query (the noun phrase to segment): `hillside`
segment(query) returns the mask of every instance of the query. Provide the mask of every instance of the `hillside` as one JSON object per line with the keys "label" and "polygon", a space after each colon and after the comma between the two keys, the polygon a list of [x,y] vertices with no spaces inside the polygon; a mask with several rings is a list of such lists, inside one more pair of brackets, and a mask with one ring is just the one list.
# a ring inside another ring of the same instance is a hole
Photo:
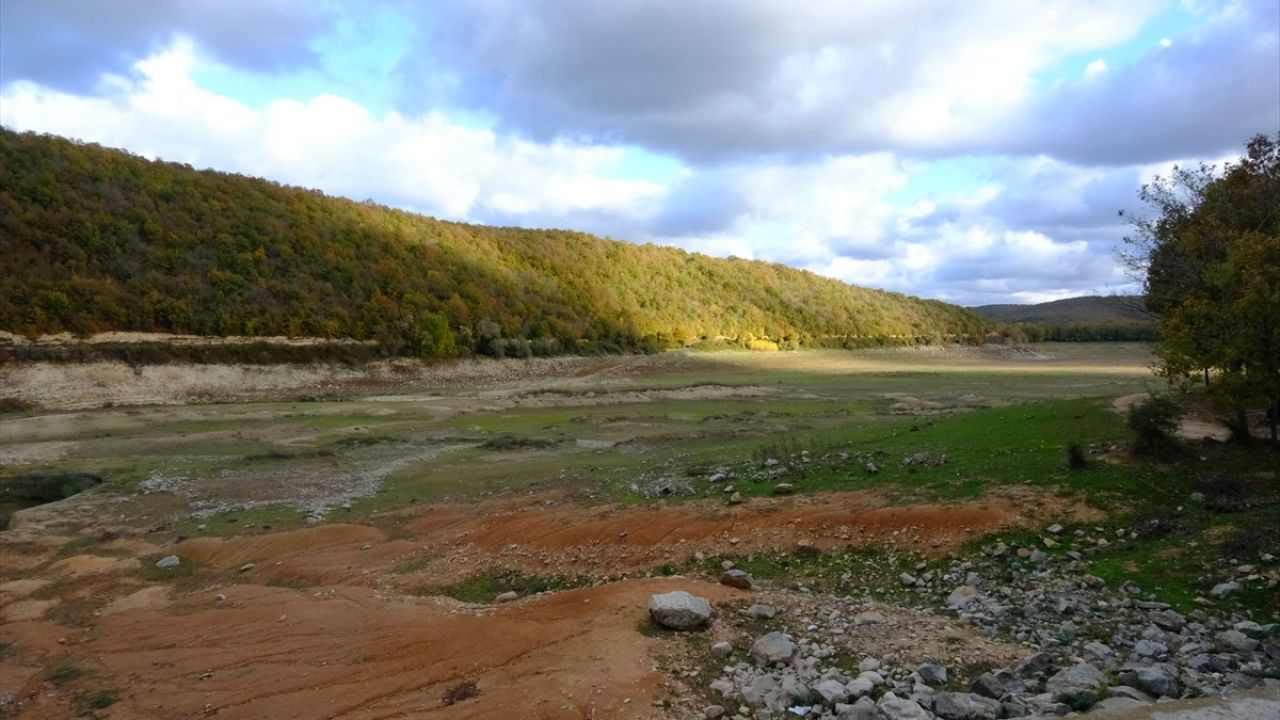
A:
{"label": "hillside", "polygon": [[974,312],[997,321],[1011,323],[1154,323],[1154,318],[1146,311],[1141,296],[1085,296],[1035,304],[997,304],[971,307]]}
{"label": "hillside", "polygon": [[671,248],[614,241],[570,231],[490,227],[448,222],[258,179],[142,159],[125,152],[49,136],[0,130],[0,269],[7,281],[0,288],[0,329],[25,334],[122,330],[215,335],[304,335],[377,341],[387,352],[435,358],[469,354],[517,355],[626,350],[670,346],[727,336],[743,344],[765,337],[785,344],[864,344],[986,332],[992,323],[969,311],[943,303],[857,287],[777,264],[708,257]]}

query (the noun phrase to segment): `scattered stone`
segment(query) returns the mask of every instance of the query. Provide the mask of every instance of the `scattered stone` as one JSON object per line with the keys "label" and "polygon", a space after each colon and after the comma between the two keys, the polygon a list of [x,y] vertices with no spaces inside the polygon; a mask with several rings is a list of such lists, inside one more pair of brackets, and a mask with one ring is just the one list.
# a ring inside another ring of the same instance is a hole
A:
{"label": "scattered stone", "polygon": [[511,602],[518,599],[520,595],[515,591],[507,591],[497,595],[494,600],[496,603],[504,603]]}
{"label": "scattered stone", "polygon": [[819,682],[813,689],[823,700],[827,705],[833,705],[836,703],[842,703],[849,699],[849,693],[844,684],[834,679],[827,679]]}
{"label": "scattered stone", "polygon": [[1244,652],[1251,652],[1257,649],[1260,645],[1259,641],[1253,639],[1236,629],[1232,629],[1221,632],[1216,636],[1217,640],[1223,644],[1237,651]]}
{"label": "scattered stone", "polygon": [[1241,589],[1241,586],[1239,582],[1233,580],[1215,585],[1211,590],[1209,594],[1216,598],[1222,598]]}
{"label": "scattered stone", "polygon": [[936,664],[930,663],[925,663],[918,666],[915,671],[920,680],[927,685],[932,686],[940,686],[946,684],[948,675],[946,668]]}
{"label": "scattered stone", "polygon": [[1126,669],[1117,676],[1122,684],[1137,688],[1146,693],[1155,697],[1178,697],[1182,689],[1175,673],[1169,667],[1158,665]]}
{"label": "scattered stone", "polygon": [[1145,706],[1147,703],[1126,697],[1118,696],[1103,699],[1090,709],[1090,715],[1101,715],[1113,717],[1125,717],[1132,711]]}
{"label": "scattered stone", "polygon": [[866,473],[873,475],[879,473],[879,468],[874,462],[868,461],[864,467]]}
{"label": "scattered stone", "polygon": [[167,569],[177,567],[179,566],[181,562],[179,557],[175,555],[168,555],[158,560],[155,564],[155,567],[162,569]]}
{"label": "scattered stone", "polygon": [[649,603],[649,611],[653,621],[664,627],[676,630],[692,630],[704,627],[711,621],[711,608],[708,600],[683,591],[673,591],[651,596]]}
{"label": "scattered stone", "polygon": [[758,639],[752,646],[751,654],[758,662],[766,667],[778,663],[784,663],[789,661],[796,655],[797,647],[789,635],[775,631],[767,634]]}
{"label": "scattered stone", "polygon": [[254,563],[251,562],[243,564],[239,569],[239,572],[244,573],[248,572],[254,569],[256,566]]}
{"label": "scattered stone", "polygon": [[899,578],[900,582],[903,586],[910,587],[915,586],[919,580],[909,573],[903,572]]}
{"label": "scattered stone", "polygon": [[746,612],[748,616],[758,619],[772,619],[776,614],[776,609],[770,605],[760,603],[756,603],[747,608]]}
{"label": "scattered stone", "polygon": [[854,624],[859,625],[880,624],[885,622],[885,615],[876,611],[865,611],[857,614],[854,618]]}
{"label": "scattered stone", "polygon": [[1057,523],[1055,523],[1047,528],[1046,527],[1046,531],[1052,534],[1056,535],[1061,533],[1064,529],[1062,525]]}
{"label": "scattered stone", "polygon": [[753,581],[751,575],[744,571],[739,569],[730,569],[721,576],[720,580],[720,584],[740,589],[749,590],[753,588]]}
{"label": "scattered stone", "polygon": [[1082,663],[1062,670],[1050,677],[1046,683],[1045,688],[1046,692],[1050,694],[1055,702],[1067,702],[1080,696],[1093,694],[1097,693],[1105,682],[1105,677],[1103,672],[1089,663]]}
{"label": "scattered stone", "polygon": [[774,495],[791,495],[794,491],[794,485],[791,483],[787,483],[779,483],[774,486],[772,491]]}
{"label": "scattered stone", "polygon": [[999,717],[1001,707],[999,701],[971,693],[943,692],[934,697],[933,708],[938,717],[944,720],[994,720]]}
{"label": "scattered stone", "polygon": [[727,502],[731,505],[736,505],[741,504],[745,501],[741,493],[735,491],[728,497]]}
{"label": "scattered stone", "polygon": [[913,700],[898,698],[893,692],[885,693],[876,706],[888,720],[930,720],[929,715],[921,705]]}
{"label": "scattered stone", "polygon": [[970,585],[963,585],[954,589],[947,599],[947,603],[948,607],[958,610],[963,610],[974,604],[978,598],[978,592],[976,588]]}
{"label": "scattered stone", "polygon": [[719,705],[711,705],[704,708],[703,715],[706,720],[715,720],[723,716],[726,712],[724,707]]}
{"label": "scattered stone", "polygon": [[710,651],[712,655],[718,658],[722,658],[726,657],[732,653],[733,647],[731,643],[726,641],[722,641],[713,644],[710,648]]}

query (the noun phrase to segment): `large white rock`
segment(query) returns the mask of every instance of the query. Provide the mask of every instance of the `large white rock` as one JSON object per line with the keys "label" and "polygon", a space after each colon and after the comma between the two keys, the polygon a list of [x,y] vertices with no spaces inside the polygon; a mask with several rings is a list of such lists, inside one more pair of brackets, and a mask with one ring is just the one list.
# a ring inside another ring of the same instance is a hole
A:
{"label": "large white rock", "polygon": [[691,630],[705,627],[711,620],[711,607],[708,600],[683,591],[674,591],[651,596],[649,603],[649,611],[652,618],[658,625],[677,630]]}

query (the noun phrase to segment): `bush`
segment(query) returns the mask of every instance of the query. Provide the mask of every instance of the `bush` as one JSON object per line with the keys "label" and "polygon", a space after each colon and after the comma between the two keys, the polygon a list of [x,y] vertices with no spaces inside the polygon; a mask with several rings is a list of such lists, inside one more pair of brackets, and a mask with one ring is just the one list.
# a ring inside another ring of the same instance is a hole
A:
{"label": "bush", "polygon": [[1084,470],[1087,466],[1087,451],[1077,442],[1072,442],[1067,445],[1066,452],[1068,467],[1073,470]]}
{"label": "bush", "polygon": [[1129,428],[1135,433],[1134,452],[1141,455],[1160,456],[1176,452],[1179,446],[1175,434],[1182,411],[1177,404],[1165,396],[1153,395],[1130,408],[1127,420]]}

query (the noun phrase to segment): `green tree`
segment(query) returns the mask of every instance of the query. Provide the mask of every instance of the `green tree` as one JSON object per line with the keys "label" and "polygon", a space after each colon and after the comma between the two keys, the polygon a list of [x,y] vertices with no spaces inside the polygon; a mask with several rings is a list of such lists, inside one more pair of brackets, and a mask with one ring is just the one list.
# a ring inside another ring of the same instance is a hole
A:
{"label": "green tree", "polygon": [[1239,438],[1248,440],[1247,407],[1261,401],[1268,409],[1272,442],[1277,444],[1277,417],[1280,413],[1280,132],[1273,138],[1261,134],[1248,141],[1243,159],[1226,165],[1220,174],[1208,164],[1192,170],[1175,168],[1169,178],[1158,178],[1143,187],[1139,197],[1156,210],[1156,217],[1135,221],[1136,237],[1126,239],[1135,250],[1127,257],[1133,265],[1146,270],[1147,307],[1159,317],[1163,340],[1157,347],[1161,372],[1173,382],[1186,382],[1194,374],[1203,373],[1213,401],[1234,412],[1233,429]]}

